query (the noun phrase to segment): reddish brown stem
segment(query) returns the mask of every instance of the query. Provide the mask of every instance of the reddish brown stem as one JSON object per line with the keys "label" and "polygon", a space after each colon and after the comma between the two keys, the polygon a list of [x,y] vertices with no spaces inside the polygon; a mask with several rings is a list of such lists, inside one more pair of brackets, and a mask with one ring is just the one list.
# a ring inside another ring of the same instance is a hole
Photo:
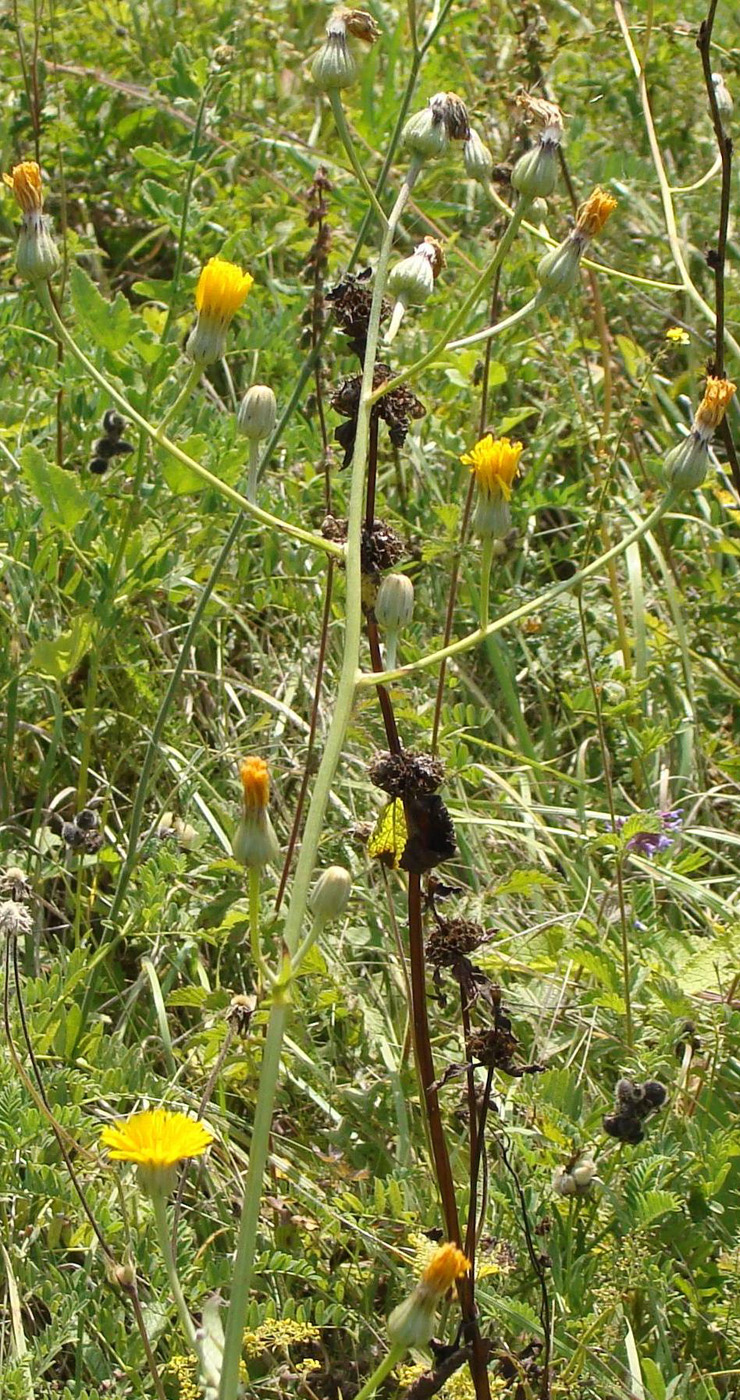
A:
{"label": "reddish brown stem", "polygon": [[[389,751],[396,754],[401,754],[401,745],[389,692],[385,686],[379,685],[376,688],[384,724]],[[371,613],[366,619],[366,629],[371,658],[372,669],[377,672],[383,671],[383,667],[377,625],[374,617]]]}

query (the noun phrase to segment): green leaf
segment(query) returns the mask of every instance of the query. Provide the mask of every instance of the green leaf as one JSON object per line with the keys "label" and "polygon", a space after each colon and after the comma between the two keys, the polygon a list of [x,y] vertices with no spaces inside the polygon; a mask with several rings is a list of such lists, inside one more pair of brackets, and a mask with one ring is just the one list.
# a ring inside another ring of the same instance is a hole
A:
{"label": "green leaf", "polygon": [[54,639],[39,639],[32,649],[30,657],[30,669],[60,681],[77,668],[89,648],[93,632],[93,620],[88,614],[80,614],[74,621],[71,628]]}
{"label": "green leaf", "polygon": [[99,346],[113,353],[119,352],[128,344],[132,331],[132,314],[129,304],[120,292],[112,303],[103,297],[93,281],[81,267],[74,265],[70,272],[70,288],[76,316],[89,335]]}
{"label": "green leaf", "polygon": [[[208,484],[188,466],[168,454],[161,454],[162,470],[163,477],[173,494],[178,495],[201,492]],[[197,461],[202,461],[208,450],[208,444],[204,436],[194,435],[181,444],[182,450]]]}
{"label": "green leaf", "polygon": [[20,457],[24,478],[47,515],[55,523],[63,525],[67,529],[72,530],[88,512],[88,500],[78,484],[73,474],[48,461],[37,448],[29,444],[22,450]]}

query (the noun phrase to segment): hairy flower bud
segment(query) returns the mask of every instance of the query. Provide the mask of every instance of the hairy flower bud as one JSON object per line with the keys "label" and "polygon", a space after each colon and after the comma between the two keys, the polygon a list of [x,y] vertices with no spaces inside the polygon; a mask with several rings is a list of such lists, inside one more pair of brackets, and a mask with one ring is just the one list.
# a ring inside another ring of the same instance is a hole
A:
{"label": "hairy flower bud", "polygon": [[388,1320],[388,1333],[393,1347],[414,1348],[426,1346],[434,1333],[436,1305],[454,1283],[470,1270],[470,1263],[461,1251],[451,1243],[445,1243],[436,1249],[420,1280],[409,1296],[393,1310]]}
{"label": "hairy flower bud", "polygon": [[489,148],[485,145],[477,131],[471,128],[469,137],[464,144],[463,149],[464,166],[468,177],[485,183],[490,177],[493,169],[493,157]]}
{"label": "hairy flower bud", "polygon": [[446,261],[440,242],[428,236],[415,249],[413,255],[400,261],[391,269],[388,279],[388,288],[397,298],[385,342],[390,344],[396,335],[407,306],[423,304],[434,289],[435,281]]}
{"label": "hairy flower bud", "polygon": [[441,112],[435,111],[430,102],[428,106],[408,119],[403,129],[401,140],[402,144],[412,155],[424,160],[443,154],[449,144],[449,140]]}
{"label": "hairy flower bud", "polygon": [[243,812],[232,839],[232,853],[235,860],[246,867],[256,869],[276,862],[280,849],[267,809],[269,798],[269,777],[267,765],[261,758],[251,757],[244,760],[240,767],[243,795]]}
{"label": "hairy flower bud", "polygon": [[237,419],[239,429],[253,442],[269,437],[275,428],[277,410],[275,394],[269,386],[261,384],[254,384],[246,392],[239,407]]}
{"label": "hairy flower bud", "polygon": [[727,408],[736,391],[736,384],[726,379],[708,376],[704,394],[695,414],[691,429],[684,439],[668,453],[665,459],[665,473],[671,485],[680,490],[696,489],[704,481],[709,465],[709,446],[713,433],[723,420]]}
{"label": "hairy flower bud", "polygon": [[19,273],[24,279],[34,284],[50,279],[58,270],[61,264],[61,258],[56,244],[50,231],[50,221],[45,215],[25,215],[19,235],[16,252],[16,266]]}
{"label": "hairy flower bud", "polygon": [[545,198],[551,194],[555,186],[557,176],[558,164],[557,148],[554,144],[540,140],[538,144],[522,155],[514,166],[511,177],[511,185],[526,199]]}
{"label": "hairy flower bud", "polygon": [[344,913],[350,896],[352,885],[351,876],[347,870],[339,866],[329,866],[319,877],[309,898],[309,905],[316,920],[322,925],[340,918]]}
{"label": "hairy flower bud", "polygon": [[564,293],[570,290],[577,282],[583,248],[569,236],[561,244],[545,253],[537,267],[536,274],[542,288],[547,293]]}
{"label": "hairy flower bud", "polygon": [[400,574],[389,574],[383,580],[379,588],[374,609],[377,622],[385,631],[397,631],[411,622],[413,616],[414,596],[413,584],[407,576]]}

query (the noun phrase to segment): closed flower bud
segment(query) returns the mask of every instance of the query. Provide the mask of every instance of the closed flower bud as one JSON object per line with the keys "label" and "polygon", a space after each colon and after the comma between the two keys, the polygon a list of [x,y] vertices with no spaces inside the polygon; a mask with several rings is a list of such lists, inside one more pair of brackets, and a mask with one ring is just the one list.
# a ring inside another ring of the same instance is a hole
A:
{"label": "closed flower bud", "polygon": [[721,116],[728,116],[732,113],[733,107],[733,99],[722,74],[715,72],[712,76],[712,82],[714,87],[718,110]]}
{"label": "closed flower bud", "polygon": [[379,588],[375,604],[375,613],[378,624],[386,631],[396,631],[400,628],[408,625],[412,621],[414,601],[414,590],[412,582],[407,576],[400,574],[389,574],[383,580]]}
{"label": "closed flower bud", "polygon": [[268,385],[255,384],[248,389],[241,402],[238,413],[238,427],[250,440],[257,441],[269,437],[275,426],[277,414],[276,398],[272,389]]}
{"label": "closed flower bud", "polygon": [[355,81],[357,74],[357,64],[348,42],[346,29],[343,25],[331,33],[331,25],[327,32],[327,39],[314,57],[311,67],[311,75],[316,86],[322,92],[336,91],[351,86]]}
{"label": "closed flower bud", "polygon": [[445,263],[445,257],[441,246],[434,238],[428,237],[415,248],[413,255],[399,262],[391,269],[388,279],[388,289],[397,299],[386,336],[386,343],[390,344],[396,335],[407,306],[423,304],[434,289],[435,280]]}
{"label": "closed flower bud", "polygon": [[426,108],[410,117],[403,129],[401,140],[403,146],[414,156],[422,160],[436,157],[444,153],[449,143],[443,105],[438,99],[443,94],[430,100]]}
{"label": "closed flower bud", "polygon": [[344,913],[350,896],[352,884],[351,877],[347,870],[338,866],[330,866],[319,877],[310,896],[309,903],[312,913],[319,924],[324,925],[340,918]]}
{"label": "closed flower bud", "polygon": [[583,1159],[571,1168],[571,1176],[574,1181],[579,1195],[586,1194],[590,1189],[596,1177],[597,1169],[595,1162],[591,1159]]}
{"label": "closed flower bud", "polygon": [[511,177],[511,185],[526,199],[545,198],[551,194],[555,186],[558,166],[557,147],[550,142],[539,141],[537,145],[521,156],[514,166]]}
{"label": "closed flower bud", "polygon": [[463,147],[463,157],[466,172],[469,178],[484,182],[490,178],[493,168],[493,158],[489,149],[482,140],[477,131],[471,128],[470,135]]}
{"label": "closed flower bud", "polygon": [[48,280],[59,270],[61,259],[58,249],[50,231],[50,220],[42,214],[31,214],[24,216],[19,235],[16,252],[16,266],[19,274],[33,285]]}
{"label": "closed flower bud", "polygon": [[537,277],[544,292],[562,294],[568,292],[577,282],[583,247],[569,235],[561,244],[545,253],[537,266]]}
{"label": "closed flower bud", "polygon": [[665,459],[665,473],[670,484],[679,490],[694,490],[702,484],[706,476],[709,464],[709,444],[698,436],[692,429],[681,442],[668,453]]}

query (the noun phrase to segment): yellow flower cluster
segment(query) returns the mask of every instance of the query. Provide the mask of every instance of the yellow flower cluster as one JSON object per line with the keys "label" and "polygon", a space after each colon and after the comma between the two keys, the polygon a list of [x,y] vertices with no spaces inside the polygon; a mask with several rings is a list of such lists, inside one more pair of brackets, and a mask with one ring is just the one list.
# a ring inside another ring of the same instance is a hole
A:
{"label": "yellow flower cluster", "polygon": [[448,1242],[437,1247],[422,1274],[421,1285],[430,1293],[441,1299],[455,1282],[465,1276],[470,1270],[471,1266],[469,1261],[461,1250],[454,1243]]}
{"label": "yellow flower cluster", "polygon": [[267,808],[269,801],[269,772],[267,763],[261,757],[248,757],[241,762],[240,769],[240,775],[243,791],[243,797],[245,812],[252,813],[263,811]]}
{"label": "yellow flower cluster", "polygon": [[178,1387],[178,1400],[198,1400],[200,1390],[196,1380],[196,1358],[176,1353],[162,1368],[163,1375],[171,1375],[176,1379]]}
{"label": "yellow flower cluster", "polygon": [[256,1357],[266,1350],[272,1350],[282,1347],[305,1345],[320,1341],[320,1331],[316,1326],[290,1318],[278,1318],[267,1320],[251,1331],[244,1332],[244,1352],[247,1357]]}
{"label": "yellow flower cluster", "polygon": [[182,1113],[156,1108],[139,1113],[117,1123],[104,1127],[101,1133],[101,1143],[108,1148],[111,1160],[127,1162],[154,1169],[168,1169],[183,1160],[202,1155],[213,1140],[213,1135],[205,1124]]}
{"label": "yellow flower cluster", "polygon": [[506,437],[497,440],[489,434],[476,443],[469,453],[464,454],[461,459],[462,463],[469,466],[475,477],[478,488],[487,495],[510,500],[512,484],[517,474],[519,461],[523,448],[521,443],[511,441]]}
{"label": "yellow flower cluster", "polygon": [[40,166],[34,161],[25,161],[12,168],[11,174],[3,173],[3,183],[12,190],[19,206],[24,214],[40,213],[43,207],[43,193]]}

